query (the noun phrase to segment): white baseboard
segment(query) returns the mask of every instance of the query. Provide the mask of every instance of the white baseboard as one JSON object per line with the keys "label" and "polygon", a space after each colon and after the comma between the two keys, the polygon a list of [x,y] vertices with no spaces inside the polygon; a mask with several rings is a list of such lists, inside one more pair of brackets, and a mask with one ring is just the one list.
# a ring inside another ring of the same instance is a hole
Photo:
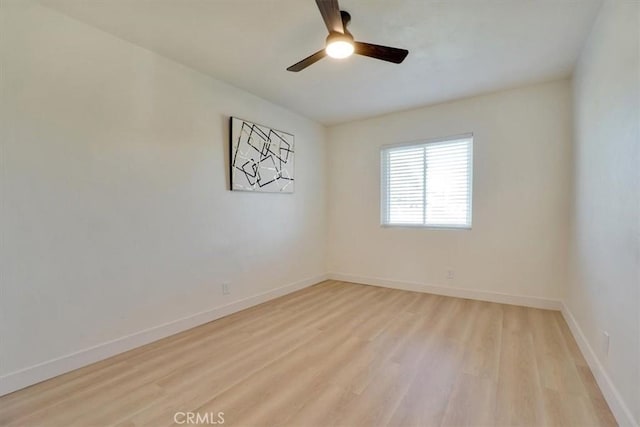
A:
{"label": "white baseboard", "polygon": [[327,275],[321,275],[306,279],[222,306],[201,312],[107,342],[17,371],[0,377],[0,396],[4,395],[54,377],[158,340],[209,322],[267,301],[327,280]]}
{"label": "white baseboard", "polygon": [[620,426],[639,427],[639,423],[635,420],[633,415],[629,408],[625,403],[622,397],[604,368],[593,349],[590,345],[575,318],[566,304],[563,301],[561,309],[562,314],[570,329],[598,384],[612,412]]}
{"label": "white baseboard", "polygon": [[552,310],[561,310],[562,305],[560,300],[500,293],[495,292],[425,284],[413,282],[409,282],[386,279],[358,276],[340,273],[328,273],[329,279],[369,285],[386,287],[396,289],[435,294],[440,295],[485,301]]}

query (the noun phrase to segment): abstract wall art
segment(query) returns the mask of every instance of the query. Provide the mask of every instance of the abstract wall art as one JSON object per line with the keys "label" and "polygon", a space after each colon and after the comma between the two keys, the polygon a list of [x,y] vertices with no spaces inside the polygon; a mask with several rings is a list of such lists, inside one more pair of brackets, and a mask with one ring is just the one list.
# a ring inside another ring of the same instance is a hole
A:
{"label": "abstract wall art", "polygon": [[231,190],[238,191],[289,193],[294,192],[294,172],[295,146],[294,135],[234,117],[230,117],[230,152]]}

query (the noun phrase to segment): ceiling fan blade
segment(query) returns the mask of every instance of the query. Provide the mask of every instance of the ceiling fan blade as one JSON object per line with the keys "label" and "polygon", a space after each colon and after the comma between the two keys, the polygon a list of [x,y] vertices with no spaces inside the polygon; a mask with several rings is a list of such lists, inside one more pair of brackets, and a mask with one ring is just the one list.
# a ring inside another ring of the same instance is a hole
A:
{"label": "ceiling fan blade", "polygon": [[318,61],[326,56],[326,51],[323,49],[306,58],[291,66],[287,68],[287,71],[298,72],[304,69]]}
{"label": "ceiling fan blade", "polygon": [[319,9],[327,28],[330,33],[333,32],[343,33],[344,29],[341,15],[339,7],[337,0],[316,0],[316,3]]}
{"label": "ceiling fan blade", "polygon": [[354,53],[365,56],[398,64],[404,60],[408,54],[408,50],[372,44],[360,42],[354,42]]}

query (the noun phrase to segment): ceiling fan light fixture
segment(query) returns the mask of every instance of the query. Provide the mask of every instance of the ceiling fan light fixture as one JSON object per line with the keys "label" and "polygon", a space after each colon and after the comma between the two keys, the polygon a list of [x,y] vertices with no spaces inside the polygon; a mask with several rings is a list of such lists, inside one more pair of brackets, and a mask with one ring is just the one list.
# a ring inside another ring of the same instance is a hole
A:
{"label": "ceiling fan light fixture", "polygon": [[346,58],[350,56],[354,53],[354,49],[353,38],[350,37],[344,34],[339,34],[335,33],[328,36],[325,50],[328,55],[333,58],[339,59]]}
{"label": "ceiling fan light fixture", "polygon": [[402,63],[408,54],[408,50],[362,42],[356,42],[347,27],[351,20],[351,15],[346,11],[340,10],[338,0],[315,0],[329,33],[326,39],[325,48],[316,52],[300,61],[287,68],[287,71],[296,72],[301,71],[327,56],[340,59],[349,57],[353,54],[360,55],[396,64]]}

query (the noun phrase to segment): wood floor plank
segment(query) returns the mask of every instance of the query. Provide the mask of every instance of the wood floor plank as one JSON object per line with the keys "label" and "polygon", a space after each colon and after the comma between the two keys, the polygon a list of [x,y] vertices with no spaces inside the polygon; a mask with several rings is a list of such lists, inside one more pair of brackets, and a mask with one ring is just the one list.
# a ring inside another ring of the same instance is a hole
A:
{"label": "wood floor plank", "polygon": [[545,418],[544,425],[548,426],[569,427],[573,426],[577,427],[594,426],[599,426],[599,422],[587,397],[576,394],[560,392],[549,389],[543,389],[544,396]]}
{"label": "wood floor plank", "polygon": [[340,414],[344,413],[345,407],[349,406],[355,397],[354,394],[338,386],[329,384],[311,394],[304,405],[292,414],[292,415],[284,425],[297,426],[323,426],[340,425]]}
{"label": "wood floor plank", "polygon": [[555,391],[586,394],[586,391],[581,381],[575,364],[565,340],[558,326],[553,312],[549,311],[528,309],[531,324],[531,328],[537,360],[537,364],[542,386]]}
{"label": "wood floor plank", "polygon": [[224,413],[225,426],[306,426],[357,425],[424,426],[503,425],[613,426],[617,424],[563,318],[556,312],[333,281],[327,281],[122,354],[0,398],[0,426],[51,427],[116,425],[122,427],[174,425],[175,412]]}
{"label": "wood floor plank", "polygon": [[480,377],[462,372],[459,376],[448,403],[441,426],[453,427],[474,425],[475,426],[492,426],[496,425],[494,414],[494,409],[496,394],[496,383],[491,379],[485,376]]}
{"label": "wood floor plank", "polygon": [[435,335],[429,340],[425,356],[416,367],[413,373],[413,378],[409,388],[396,408],[388,423],[392,426],[440,426],[459,373],[464,355],[464,347],[459,343],[447,337]]}
{"label": "wood floor plank", "polygon": [[471,335],[468,340],[467,351],[463,366],[463,371],[472,375],[491,379],[493,381],[497,383],[500,358],[502,333],[503,317],[502,306],[498,304],[485,302],[475,302],[476,309],[471,331]]}
{"label": "wood floor plank", "polygon": [[515,331],[504,328],[501,346],[500,368],[495,409],[496,424],[514,426],[542,426],[544,422],[543,394],[535,354],[533,338],[530,332],[523,330]]}

